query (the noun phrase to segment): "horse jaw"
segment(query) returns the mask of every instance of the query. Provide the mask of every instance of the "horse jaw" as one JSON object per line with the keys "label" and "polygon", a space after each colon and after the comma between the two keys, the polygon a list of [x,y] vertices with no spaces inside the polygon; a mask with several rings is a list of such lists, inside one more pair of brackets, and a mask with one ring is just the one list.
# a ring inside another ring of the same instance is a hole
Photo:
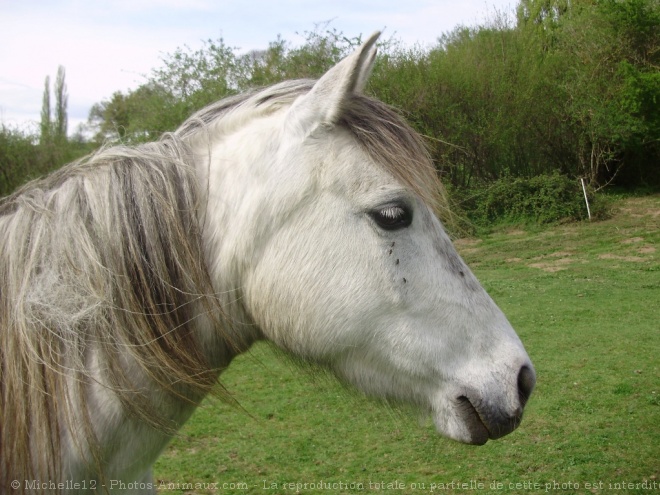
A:
{"label": "horse jaw", "polygon": [[[493,353],[466,358],[475,351],[461,348],[460,344],[443,339],[442,335],[456,330],[463,325],[440,325],[436,323],[431,335],[415,335],[409,338],[426,344],[415,349],[400,344],[395,352],[388,342],[376,349],[356,348],[342,356],[330,365],[340,379],[370,396],[416,405],[420,412],[432,417],[437,431],[444,436],[463,443],[482,445],[490,439],[497,439],[510,433],[521,424],[524,408],[536,381],[534,370],[522,346],[514,342],[493,342]],[[411,334],[413,325],[407,324],[389,332]]]}

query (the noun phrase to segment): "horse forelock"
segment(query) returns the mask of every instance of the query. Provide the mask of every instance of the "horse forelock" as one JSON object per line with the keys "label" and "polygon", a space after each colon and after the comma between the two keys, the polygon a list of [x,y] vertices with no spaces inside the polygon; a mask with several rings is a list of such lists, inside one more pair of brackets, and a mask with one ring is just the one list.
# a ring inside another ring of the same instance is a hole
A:
{"label": "horse forelock", "polygon": [[[337,125],[347,129],[372,160],[403,185],[416,194],[440,216],[448,210],[444,189],[421,136],[413,130],[395,109],[378,100],[358,93],[353,95]],[[244,124],[252,118],[268,114],[289,106],[299,97],[310,92],[315,80],[299,80],[287,81],[259,90],[254,90],[222,100],[205,108],[188,119],[176,133],[183,137],[191,135],[212,126],[211,134],[229,132],[237,128],[237,123]]]}
{"label": "horse forelock", "polygon": [[443,211],[445,199],[444,191],[438,175],[421,136],[414,131],[394,109],[377,100],[361,95],[354,95],[352,104],[343,115],[339,122],[351,132],[358,142],[377,165],[381,167],[403,185],[419,196],[431,208],[436,211]]}

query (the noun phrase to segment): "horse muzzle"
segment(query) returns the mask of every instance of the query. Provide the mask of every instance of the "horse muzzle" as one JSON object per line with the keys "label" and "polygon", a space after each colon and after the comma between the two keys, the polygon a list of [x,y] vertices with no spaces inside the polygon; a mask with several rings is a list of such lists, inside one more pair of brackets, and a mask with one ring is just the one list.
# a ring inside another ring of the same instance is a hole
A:
{"label": "horse muzzle", "polygon": [[501,388],[501,384],[492,383],[490,387],[476,388],[468,386],[460,388],[454,393],[449,405],[450,413],[453,417],[453,421],[436,420],[437,427],[440,432],[455,440],[465,443],[476,445],[484,445],[489,439],[493,440],[503,437],[516,429],[522,421],[524,408],[531,394],[536,382],[536,376],[532,364],[526,364],[519,369],[515,385],[516,390],[513,394],[511,390],[505,390],[498,393],[492,391]]}

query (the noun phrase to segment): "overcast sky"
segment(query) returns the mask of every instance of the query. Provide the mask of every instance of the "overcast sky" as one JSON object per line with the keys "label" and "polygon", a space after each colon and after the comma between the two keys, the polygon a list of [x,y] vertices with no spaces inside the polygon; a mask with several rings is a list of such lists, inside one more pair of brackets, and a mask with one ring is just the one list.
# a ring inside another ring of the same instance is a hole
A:
{"label": "overcast sky", "polygon": [[49,75],[53,82],[59,65],[65,66],[68,92],[69,132],[74,131],[78,124],[86,121],[90,106],[111,96],[113,92],[134,89],[142,83],[153,68],[160,66],[162,57],[185,45],[193,49],[199,48],[204,40],[222,37],[227,45],[239,48],[241,52],[264,48],[279,35],[295,44],[304,40],[297,34],[312,30],[316,24],[332,20],[331,26],[351,37],[383,29],[386,36],[393,34],[407,44],[432,45],[441,34],[460,24],[475,25],[484,21],[494,10],[509,11],[515,8],[514,0],[334,0],[312,1],[294,0],[0,0],[0,122],[26,131],[36,130],[40,115],[45,76]]}

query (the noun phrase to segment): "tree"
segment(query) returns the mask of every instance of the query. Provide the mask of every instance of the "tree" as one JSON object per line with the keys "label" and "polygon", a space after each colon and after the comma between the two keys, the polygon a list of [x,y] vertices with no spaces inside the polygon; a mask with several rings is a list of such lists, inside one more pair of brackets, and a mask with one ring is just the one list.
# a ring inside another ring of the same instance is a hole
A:
{"label": "tree", "polygon": [[54,88],[56,101],[55,112],[55,124],[54,122],[55,139],[59,141],[66,141],[67,137],[68,118],[67,114],[68,96],[65,81],[65,68],[59,65]]}
{"label": "tree", "polygon": [[42,104],[40,128],[40,143],[44,145],[54,140],[58,143],[66,142],[67,138],[68,118],[67,111],[68,97],[65,80],[65,68],[59,65],[56,77],[54,89],[55,95],[55,120],[52,119],[51,106],[50,83],[50,77],[46,76]]}
{"label": "tree", "polygon": [[542,25],[546,25],[558,22],[561,16],[565,14],[569,9],[571,4],[570,0],[522,0],[518,3],[517,12],[518,21],[519,25],[524,23],[531,22]]}
{"label": "tree", "polygon": [[127,101],[128,97],[117,90],[109,100],[105,100],[92,106],[88,119],[89,124],[98,129],[96,137],[97,141],[102,141],[108,139],[112,140],[119,139],[124,139],[128,131],[130,124],[130,118]]}
{"label": "tree", "polygon": [[51,136],[51,116],[50,93],[50,77],[46,75],[42,104],[40,128],[40,143],[43,144],[50,142]]}
{"label": "tree", "polygon": [[657,27],[660,23],[660,9],[657,0],[602,0],[594,4],[586,1],[575,2],[561,24],[557,46],[562,59],[562,70],[555,75],[556,87],[564,93],[563,118],[573,129],[566,141],[572,145],[580,165],[579,175],[587,175],[596,189],[612,182],[650,182],[657,181],[658,135],[660,128],[660,113],[658,109],[660,90],[658,35]]}

